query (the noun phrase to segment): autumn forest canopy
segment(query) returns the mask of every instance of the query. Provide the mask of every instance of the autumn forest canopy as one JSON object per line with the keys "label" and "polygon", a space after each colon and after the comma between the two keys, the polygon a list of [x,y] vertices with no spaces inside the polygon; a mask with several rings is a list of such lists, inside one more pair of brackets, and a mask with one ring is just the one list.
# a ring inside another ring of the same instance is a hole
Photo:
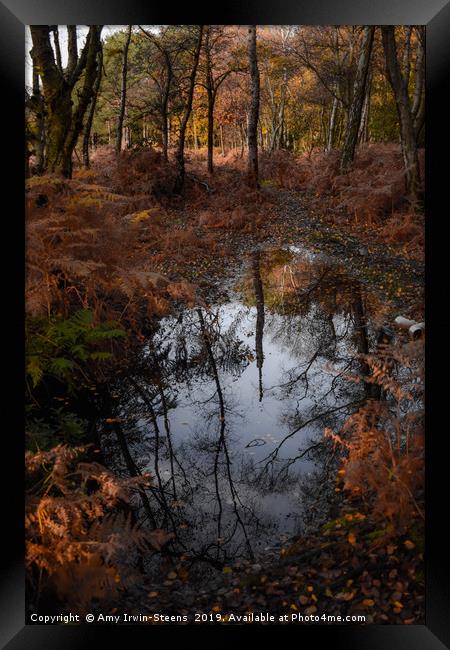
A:
{"label": "autumn forest canopy", "polygon": [[362,614],[365,623],[423,623],[423,449],[425,45],[424,26],[41,25],[27,27],[25,168],[26,184],[26,332],[27,604],[29,613],[128,611],[188,615],[200,610],[218,614],[268,611],[280,615]]}

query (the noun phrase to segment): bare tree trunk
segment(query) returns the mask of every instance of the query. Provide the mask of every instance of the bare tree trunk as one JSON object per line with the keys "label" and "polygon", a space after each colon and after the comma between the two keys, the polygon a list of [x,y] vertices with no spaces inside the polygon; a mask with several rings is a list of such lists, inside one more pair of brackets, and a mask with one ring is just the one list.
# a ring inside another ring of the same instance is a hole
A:
{"label": "bare tree trunk", "polygon": [[205,38],[206,62],[206,79],[207,101],[207,170],[209,174],[213,174],[214,170],[213,156],[214,154],[214,110],[215,98],[211,59],[210,40],[210,27],[208,27],[206,31]]}
{"label": "bare tree trunk", "polygon": [[402,73],[405,79],[406,86],[409,87],[410,69],[410,65],[411,43],[411,36],[412,30],[411,26],[405,26],[405,43],[403,55],[402,68]]}
{"label": "bare tree trunk", "polygon": [[282,144],[284,120],[285,99],[287,80],[286,74],[284,71],[283,76],[284,80],[281,92],[280,105],[279,104],[278,112],[273,115],[271,130],[271,136],[270,145],[268,146],[270,153],[277,149],[281,148]]}
{"label": "bare tree trunk", "polygon": [[89,151],[89,142],[98,94],[100,86],[102,74],[103,58],[103,50],[101,46],[98,55],[98,66],[97,75],[93,90],[93,95],[90,102],[89,111],[83,133],[83,163],[86,168],[90,168]]}
{"label": "bare tree trunk", "polygon": [[354,158],[355,150],[357,142],[366,88],[366,82],[369,69],[375,26],[365,26],[364,31],[359,59],[353,89],[353,93],[349,111],[346,135],[341,158],[341,173],[347,172]]}
{"label": "bare tree trunk", "polygon": [[127,82],[128,60],[128,52],[131,39],[132,27],[133,26],[129,25],[123,51],[122,64],[121,91],[119,112],[116,133],[116,155],[119,155],[122,149],[123,125],[126,106]]}
{"label": "bare tree trunk", "polygon": [[30,133],[30,139],[32,142],[36,161],[34,167],[34,172],[41,175],[44,169],[45,139],[45,111],[44,100],[40,91],[39,74],[33,61],[33,93],[30,99],[29,104],[30,108],[34,114],[35,118],[35,126]]}
{"label": "bare tree trunk", "polygon": [[239,123],[239,127],[240,145],[240,157],[242,160],[244,152],[245,135],[243,131],[243,128],[241,123]]}
{"label": "bare tree trunk", "polygon": [[323,149],[326,149],[326,143],[328,139],[327,134],[327,126],[325,118],[325,108],[322,104],[320,111],[320,122],[318,142],[321,147],[323,144]]}
{"label": "bare tree trunk", "polygon": [[381,26],[387,74],[390,83],[394,94],[399,118],[400,126],[401,145],[405,170],[406,186],[407,193],[412,197],[416,197],[420,183],[420,176],[416,140],[416,136],[411,108],[406,81],[401,73],[397,54],[394,26]]}
{"label": "bare tree trunk", "polygon": [[78,93],[78,103],[72,117],[71,127],[64,147],[64,156],[70,164],[70,175],[71,169],[72,153],[75,149],[79,136],[83,129],[83,121],[85,114],[92,99],[95,85],[98,74],[97,70],[98,66],[98,52],[101,46],[100,35],[98,31],[97,39],[92,36],[87,56],[87,60],[84,73],[83,88]]}
{"label": "bare tree trunk", "polygon": [[159,108],[161,119],[161,142],[164,161],[168,161],[168,152],[170,144],[169,140],[170,136],[169,98],[173,76],[172,62],[168,48],[153,34],[143,29],[140,25],[140,29],[155,46],[164,58],[166,70],[166,75],[164,87],[161,91],[161,102]]}
{"label": "bare tree trunk", "polygon": [[162,140],[163,156],[165,161],[168,161],[169,138],[169,133],[170,127],[168,111],[170,91],[172,80],[172,67],[169,54],[164,49],[164,54],[166,62],[167,71],[167,75],[162,107]]}
{"label": "bare tree trunk", "polygon": [[277,144],[277,148],[282,148],[284,145],[285,119],[286,94],[288,83],[288,79],[287,70],[288,69],[284,68],[283,73],[283,83],[281,93],[280,107],[279,114],[279,131]]}
{"label": "bare tree trunk", "polygon": [[180,133],[178,143],[176,156],[177,172],[174,187],[174,192],[180,194],[183,192],[185,179],[185,167],[184,154],[186,130],[189,118],[191,113],[195,82],[201,47],[203,34],[203,25],[200,25],[199,28],[193,63],[190,77],[188,95],[183,116],[180,127]]}
{"label": "bare tree trunk", "polygon": [[257,140],[260,94],[260,80],[257,60],[256,41],[256,25],[251,25],[248,30],[248,52],[250,73],[251,85],[251,101],[248,119],[248,167],[247,172],[249,185],[255,188],[259,188],[258,173],[258,145]]}
{"label": "bare tree trunk", "polygon": [[197,131],[195,117],[194,115],[192,120],[193,126],[193,140],[194,148],[197,152],[198,148],[198,144]]}
{"label": "bare tree trunk", "polygon": [[38,174],[42,173],[44,166],[45,138],[45,131],[44,102],[40,90],[39,75],[34,65],[33,66],[33,97],[36,102],[36,109],[35,113],[36,119],[36,133],[35,144],[36,166],[36,170]]}
{"label": "bare tree trunk", "polygon": [[207,170],[209,174],[213,174],[214,170],[214,164],[213,160],[214,150],[214,93],[208,87],[207,94],[208,101],[207,112]]}
{"label": "bare tree trunk", "polygon": [[226,156],[225,155],[224,143],[223,132],[223,126],[221,123],[220,128],[220,135],[221,153],[222,157]]}
{"label": "bare tree trunk", "polygon": [[367,77],[365,93],[361,119],[360,126],[358,134],[358,142],[363,143],[367,141],[368,137],[368,124],[369,120],[370,100],[371,93],[372,75],[370,70]]}
{"label": "bare tree trunk", "polygon": [[337,96],[333,97],[333,102],[331,111],[330,116],[328,134],[328,140],[326,150],[328,152],[332,151],[334,140],[335,131],[337,108],[338,110],[338,101]]}
{"label": "bare tree trunk", "polygon": [[424,83],[425,81],[425,65],[424,46],[423,42],[425,38],[425,32],[422,27],[417,28],[423,31],[418,35],[415,70],[415,79],[414,94],[412,108],[412,112],[414,123],[414,128],[416,136],[416,141],[418,146],[424,146],[425,103]]}

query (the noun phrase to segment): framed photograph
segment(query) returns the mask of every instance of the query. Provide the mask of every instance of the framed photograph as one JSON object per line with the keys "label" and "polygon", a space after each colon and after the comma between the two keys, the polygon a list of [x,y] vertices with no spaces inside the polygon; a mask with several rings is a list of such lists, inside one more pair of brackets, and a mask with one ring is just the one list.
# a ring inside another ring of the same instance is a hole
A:
{"label": "framed photograph", "polygon": [[7,649],[93,647],[106,635],[129,644],[129,629],[162,647],[175,634],[194,645],[198,638],[258,641],[264,636],[298,633],[300,642],[320,642],[344,649],[438,650],[450,646],[445,437],[449,327],[445,222],[450,7],[445,3],[359,2],[237,6],[171,8],[132,1],[124,5],[3,0],[0,9],[6,175],[8,242],[5,271],[5,349],[12,352],[5,385],[5,411],[12,416],[4,438],[6,467],[1,642]]}

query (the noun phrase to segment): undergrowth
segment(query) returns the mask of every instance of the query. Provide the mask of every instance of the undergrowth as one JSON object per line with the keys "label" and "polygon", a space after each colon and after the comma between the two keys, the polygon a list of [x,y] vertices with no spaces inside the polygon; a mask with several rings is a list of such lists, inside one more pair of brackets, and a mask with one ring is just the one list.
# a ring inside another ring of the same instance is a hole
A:
{"label": "undergrowth", "polygon": [[[409,200],[405,195],[404,169],[400,145],[376,143],[360,146],[357,150],[354,162],[348,173],[342,175],[339,171],[340,152],[336,149],[330,152],[316,151],[297,157],[283,150],[261,156],[261,172],[264,179],[277,187],[304,192],[310,208],[330,222],[344,228],[349,228],[363,238],[367,237],[383,242],[402,245],[406,254],[412,257],[422,257],[424,244],[424,223],[423,206]],[[424,176],[424,150],[418,150],[422,179]]]}
{"label": "undergrowth", "polygon": [[390,537],[404,534],[417,521],[424,520],[424,342],[420,340],[382,346],[375,355],[362,355],[369,371],[367,376],[355,379],[381,387],[380,399],[369,399],[352,415],[348,418],[338,434],[328,429],[324,432],[343,452],[341,467],[338,473],[338,489],[362,502],[376,528],[381,528],[383,533],[376,543],[385,542]]}
{"label": "undergrowth", "polygon": [[138,578],[137,559],[140,553],[151,554],[159,550],[172,537],[159,529],[136,528],[130,513],[121,506],[132,503],[135,494],[151,485],[148,476],[120,479],[98,463],[81,461],[86,448],[59,445],[52,450],[26,454],[27,486],[25,526],[26,530],[26,565],[31,607],[37,611],[40,600],[55,596],[65,610],[82,613],[91,609],[95,601],[105,602]]}

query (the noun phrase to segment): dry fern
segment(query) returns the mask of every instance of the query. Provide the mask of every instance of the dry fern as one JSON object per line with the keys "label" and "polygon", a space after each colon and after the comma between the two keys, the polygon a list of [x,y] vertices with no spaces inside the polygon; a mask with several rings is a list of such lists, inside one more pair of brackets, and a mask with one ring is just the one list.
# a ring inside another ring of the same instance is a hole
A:
{"label": "dry fern", "polygon": [[70,448],[64,445],[59,445],[49,451],[26,454],[26,468],[30,479],[38,479],[28,491],[26,502],[26,563],[28,578],[33,585],[38,574],[37,599],[42,591],[51,592],[74,611],[85,611],[93,599],[110,597],[137,577],[129,558],[134,559],[137,551],[145,552],[158,551],[171,539],[171,535],[160,529],[152,530],[135,527],[130,514],[116,508],[133,499],[136,492],[149,486],[149,476],[119,479],[98,463],[74,462],[86,448]]}
{"label": "dry fern", "polygon": [[379,400],[370,399],[355,413],[348,418],[338,435],[327,428],[325,433],[335,444],[345,450],[340,473],[344,488],[363,499],[371,511],[375,519],[387,522],[387,530],[394,531],[405,530],[416,516],[423,518],[422,510],[424,471],[423,390],[423,342],[418,341],[399,346],[385,348],[379,356],[364,356],[373,373],[363,380],[379,385],[385,391],[384,398]]}

